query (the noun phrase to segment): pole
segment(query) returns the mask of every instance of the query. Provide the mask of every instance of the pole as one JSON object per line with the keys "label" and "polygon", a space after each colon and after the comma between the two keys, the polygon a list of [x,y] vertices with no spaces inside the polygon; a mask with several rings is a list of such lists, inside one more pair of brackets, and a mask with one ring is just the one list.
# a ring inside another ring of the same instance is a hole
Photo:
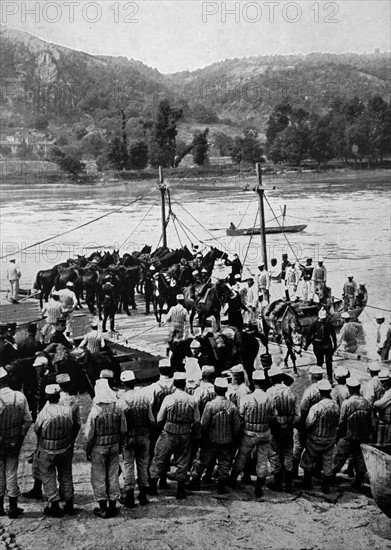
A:
{"label": "pole", "polygon": [[262,183],[262,179],[261,164],[257,162],[256,167],[258,178],[258,185],[256,189],[259,197],[260,226],[261,238],[261,256],[262,260],[265,265],[266,272],[268,268],[267,261],[266,237],[265,228],[265,224],[264,203],[263,199],[264,195],[264,188]]}
{"label": "pole", "polygon": [[162,225],[162,243],[163,247],[167,247],[167,235],[166,228],[165,205],[165,198],[166,188],[164,184],[164,180],[162,167],[160,165],[159,168],[159,179],[160,183],[159,187],[161,194],[161,203]]}

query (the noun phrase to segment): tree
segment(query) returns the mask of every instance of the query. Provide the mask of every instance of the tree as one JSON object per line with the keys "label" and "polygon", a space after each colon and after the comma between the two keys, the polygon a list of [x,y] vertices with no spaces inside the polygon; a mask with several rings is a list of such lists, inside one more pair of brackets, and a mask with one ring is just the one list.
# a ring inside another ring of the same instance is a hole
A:
{"label": "tree", "polygon": [[53,147],[49,154],[49,160],[57,164],[61,169],[69,174],[74,178],[79,178],[84,170],[85,164],[73,155],[66,152],[57,147]]}
{"label": "tree", "polygon": [[243,161],[250,163],[254,166],[257,162],[265,162],[263,155],[263,146],[259,140],[257,130],[251,129],[245,129],[242,136],[236,136],[234,139],[234,144],[231,153],[231,157],[238,165]]}
{"label": "tree", "polygon": [[105,142],[99,133],[95,132],[94,133],[90,133],[83,137],[81,141],[82,149],[85,154],[92,155],[96,159],[103,151],[105,146]]}
{"label": "tree", "polygon": [[148,148],[147,144],[143,141],[138,141],[131,144],[129,152],[129,165],[131,169],[144,169],[148,164]]}
{"label": "tree", "polygon": [[169,101],[166,99],[160,102],[158,108],[152,127],[149,150],[150,156],[150,164],[153,166],[174,167],[175,162],[176,138],[178,132],[177,127],[177,122],[182,116],[182,109],[171,108]]}
{"label": "tree", "polygon": [[111,167],[118,170],[122,170],[126,169],[128,160],[128,152],[124,149],[124,145],[123,141],[120,136],[115,136],[110,142],[108,146],[107,155],[107,160]]}
{"label": "tree", "polygon": [[312,125],[309,142],[310,143],[309,150],[310,157],[314,159],[318,162],[318,165],[333,158],[334,154],[331,138],[331,133],[330,128],[325,118],[320,118],[317,120],[312,121]]}
{"label": "tree", "polygon": [[35,129],[39,130],[43,132],[44,132],[48,129],[49,123],[48,119],[43,115],[39,115],[35,118],[34,125]]}
{"label": "tree", "polygon": [[195,132],[193,140],[193,159],[196,164],[200,166],[204,165],[208,157],[208,152],[209,148],[208,137],[209,129],[207,128],[202,132]]}
{"label": "tree", "polygon": [[219,132],[213,136],[213,145],[219,150],[220,156],[229,156],[234,146],[234,139],[228,135],[223,132]]}

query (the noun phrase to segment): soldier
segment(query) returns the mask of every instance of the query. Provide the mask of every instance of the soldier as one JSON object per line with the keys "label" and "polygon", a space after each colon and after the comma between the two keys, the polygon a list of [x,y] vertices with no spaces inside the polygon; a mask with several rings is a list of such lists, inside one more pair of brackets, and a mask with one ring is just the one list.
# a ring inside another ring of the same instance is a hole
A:
{"label": "soldier", "polygon": [[369,364],[367,369],[371,377],[369,381],[366,384],[363,391],[363,397],[373,406],[375,401],[379,400],[383,396],[384,392],[384,388],[379,378],[379,372],[381,371],[381,367],[378,363],[374,362]]}
{"label": "soldier", "polygon": [[145,315],[149,315],[150,311],[150,305],[152,301],[153,303],[154,283],[155,279],[154,279],[156,272],[156,268],[152,264],[148,270],[145,274],[144,283],[145,308]]}
{"label": "soldier", "polygon": [[157,422],[163,429],[156,443],[155,454],[150,469],[150,494],[157,494],[157,484],[159,477],[167,472],[171,455],[175,454],[177,462],[177,468],[175,476],[177,480],[177,488],[176,499],[183,499],[187,497],[185,486],[186,477],[190,466],[191,450],[191,432],[197,440],[199,433],[200,418],[198,408],[193,397],[185,393],[186,379],[186,374],[175,372],[173,381],[175,389],[174,393],[165,397],[157,417]]}
{"label": "soldier", "polygon": [[385,319],[384,315],[376,315],[376,321],[378,325],[376,343],[377,341],[377,352],[381,361],[385,361],[388,360],[388,357],[391,346],[391,328],[385,324]]}
{"label": "soldier", "polygon": [[305,449],[300,464],[304,471],[304,479],[302,487],[308,490],[312,489],[312,473],[317,459],[321,458],[323,474],[321,489],[325,494],[329,493],[329,489],[333,472],[332,467],[333,453],[339,419],[339,407],[331,398],[332,385],[326,380],[319,380],[316,385],[320,395],[320,400],[311,407],[305,421],[305,425],[308,436]]}
{"label": "soldier", "polygon": [[[47,402],[40,412],[34,425],[34,429],[37,435],[38,443],[38,461],[40,476],[43,486],[44,493],[49,501],[43,512],[46,515],[54,517],[62,517],[62,511],[59,506],[61,497],[65,499],[64,514],[73,515],[74,511],[73,503],[74,493],[72,474],[73,445],[81,425],[75,425],[73,420],[74,414],[71,405],[59,405],[61,387],[57,384],[51,384],[45,387]],[[59,481],[58,489],[56,481],[57,476]]]}
{"label": "soldier", "polygon": [[313,351],[317,361],[317,366],[322,367],[324,362],[326,363],[327,376],[331,384],[333,378],[332,365],[333,355],[337,346],[335,330],[331,322],[327,318],[327,313],[323,307],[318,314],[318,319],[314,321],[307,335],[306,343],[303,349],[306,351],[311,343],[313,344]]}
{"label": "soldier", "polygon": [[270,290],[272,297],[272,299],[276,300],[281,298],[281,271],[278,266],[276,258],[272,258],[270,262],[269,270],[270,282]]}
{"label": "soldier", "polygon": [[355,306],[356,296],[358,288],[357,283],[353,280],[353,276],[349,275],[348,277],[348,281],[344,284],[343,288],[342,297],[344,301],[344,308],[346,312],[349,309],[353,309]]}
{"label": "soldier", "polygon": [[298,263],[295,263],[288,266],[287,265],[285,279],[286,298],[290,300],[296,300],[297,294],[297,290],[300,279],[301,274]]}
{"label": "soldier", "polygon": [[312,274],[313,289],[314,293],[318,295],[320,303],[324,296],[326,287],[327,279],[327,271],[323,264],[324,262],[323,258],[319,258],[318,262],[318,266],[314,268],[313,275]]}
{"label": "soldier", "polygon": [[90,325],[92,330],[86,334],[84,338],[79,345],[79,348],[85,348],[93,355],[100,353],[104,349],[105,345],[105,340],[102,334],[99,334],[98,329],[98,323],[94,321]]}
{"label": "soldier", "polygon": [[368,299],[368,294],[365,283],[359,283],[359,286],[357,291],[356,298],[355,307],[365,307],[367,303]]}
{"label": "soldier", "polygon": [[257,478],[255,490],[255,496],[258,498],[262,497],[263,493],[262,489],[268,472],[268,456],[270,451],[271,433],[271,428],[277,421],[277,412],[272,401],[266,394],[262,387],[265,382],[265,376],[263,370],[255,370],[252,377],[255,389],[253,393],[243,398],[240,404],[239,413],[244,425],[243,436],[240,445],[238,453],[234,462],[230,478],[230,482],[231,486],[235,486],[238,475],[244,470],[246,463],[252,452],[256,451],[256,470]]}
{"label": "soldier", "polygon": [[199,460],[195,463],[194,472],[189,487],[195,490],[200,490],[200,481],[202,474],[209,464],[217,459],[218,494],[226,494],[227,490],[226,485],[228,481],[233,448],[241,430],[241,423],[238,408],[225,397],[228,387],[228,381],[224,378],[216,378],[214,385],[216,396],[213,400],[207,403],[204,410],[201,421],[202,441]]}
{"label": "soldier", "polygon": [[43,347],[41,343],[36,339],[37,329],[37,323],[30,323],[28,326],[28,335],[18,343],[18,352],[19,358],[27,358],[34,357],[37,352],[42,351]]}
{"label": "soldier", "polygon": [[57,323],[57,319],[62,317],[63,310],[62,305],[59,298],[59,292],[54,290],[51,294],[51,297],[48,302],[43,305],[41,312],[42,318],[45,318],[46,322],[41,331],[42,332],[43,342],[48,335],[50,339],[51,334],[55,329]]}
{"label": "soldier", "polygon": [[66,330],[67,336],[72,336],[72,328],[73,312],[77,304],[77,299],[73,289],[74,289],[74,282],[68,281],[65,289],[60,289],[58,292],[59,297],[62,307],[62,313],[66,320]]}
{"label": "soldier", "polygon": [[186,390],[190,395],[193,395],[195,390],[199,385],[202,376],[202,372],[200,367],[198,358],[200,354],[201,348],[201,344],[197,339],[193,339],[193,340],[190,344],[191,357],[186,357],[185,360],[184,367],[187,381]]}
{"label": "soldier", "polygon": [[9,501],[9,508],[8,517],[11,519],[17,519],[24,511],[16,505],[20,492],[17,480],[17,474],[20,450],[24,440],[32,421],[26,398],[21,392],[12,390],[8,387],[9,379],[8,373],[5,368],[0,367],[0,516],[5,516],[4,505],[4,501],[5,491],[7,490]]}
{"label": "soldier", "polygon": [[150,443],[149,430],[155,426],[155,419],[152,412],[151,404],[146,395],[140,390],[135,390],[135,377],[134,372],[130,370],[126,370],[121,373],[121,380],[125,386],[125,392],[119,402],[119,406],[123,409],[126,418],[127,426],[127,435],[123,447],[123,467],[124,487],[126,491],[124,502],[125,507],[130,508],[135,508],[134,496],[135,482],[135,462],[137,467],[137,478],[139,489],[138,499],[141,506],[148,504],[147,494],[148,480],[149,447]]}
{"label": "soldier", "polygon": [[110,318],[110,331],[114,333],[115,332],[115,315],[117,304],[117,302],[114,291],[114,286],[111,282],[111,276],[107,275],[105,278],[105,282],[102,289],[103,295],[103,315],[102,332],[107,332],[106,325],[108,319]]}
{"label": "soldier", "polygon": [[95,500],[98,500],[99,508],[94,508],[94,515],[105,519],[113,517],[117,515],[116,501],[120,499],[120,489],[118,477],[119,463],[119,449],[126,437],[127,429],[126,420],[123,411],[119,406],[114,392],[108,386],[107,379],[101,379],[96,382],[94,401],[89,415],[87,419],[85,436],[87,440],[86,449],[86,456],[88,461],[92,461],[91,480]]}
{"label": "soldier", "polygon": [[306,258],[306,264],[300,267],[302,268],[301,280],[303,281],[302,294],[303,301],[311,303],[313,300],[314,295],[313,291],[312,282],[312,277],[314,269],[312,262],[312,258]]}
{"label": "soldier", "polygon": [[249,388],[245,382],[245,372],[244,368],[242,364],[234,365],[230,370],[233,378],[232,383],[232,390],[230,394],[229,398],[239,409],[242,399],[251,393]]}
{"label": "soldier", "polygon": [[376,429],[372,407],[366,399],[360,396],[360,382],[354,378],[349,378],[347,381],[350,397],[342,404],[337,432],[337,443],[334,456],[333,476],[339,472],[342,468],[347,458],[353,454],[353,462],[356,473],[356,478],[352,485],[353,488],[360,489],[363,482],[366,471],[365,463],[360,446],[362,443],[369,443]]}
{"label": "soldier", "polygon": [[320,401],[321,395],[318,387],[318,383],[323,377],[323,368],[316,366],[310,366],[309,373],[311,377],[311,384],[304,391],[300,405],[300,418],[301,416],[300,424],[295,435],[293,466],[293,472],[296,478],[298,474],[298,468],[304,447],[307,440],[306,425],[306,421],[309,411],[312,406]]}
{"label": "soldier", "polygon": [[215,369],[213,366],[205,365],[201,368],[202,374],[202,379],[200,383],[199,387],[197,387],[193,395],[200,412],[200,417],[202,416],[206,403],[214,399],[216,395],[214,387],[215,373]]}
{"label": "soldier", "polygon": [[259,300],[257,288],[254,282],[254,276],[247,277],[247,286],[248,284],[245,306],[246,304],[247,310],[245,313],[245,317],[244,322],[248,327],[257,326],[257,316],[258,300]]}
{"label": "soldier", "polygon": [[290,494],[293,490],[293,428],[299,424],[300,420],[300,412],[296,397],[291,391],[283,382],[285,376],[281,368],[277,367],[272,367],[269,371],[269,378],[273,386],[267,390],[266,394],[272,400],[277,411],[277,422],[272,434],[272,438],[271,445],[272,451],[269,458],[275,482],[269,485],[272,490],[281,492],[283,489],[283,479],[285,483],[284,490]]}
{"label": "soldier", "polygon": [[332,388],[332,397],[339,407],[340,409],[343,402],[350,397],[349,391],[346,384],[346,380],[349,376],[349,371],[345,367],[339,366],[334,373],[334,377],[336,381],[336,385]]}
{"label": "soldier", "polygon": [[258,267],[259,272],[258,277],[258,289],[259,301],[266,301],[268,304],[270,300],[270,291],[269,293],[270,285],[270,278],[269,273],[265,270],[265,265],[262,261]]}
{"label": "soldier", "polygon": [[184,305],[184,295],[179,293],[176,297],[177,303],[176,305],[171,307],[169,311],[163,324],[171,323],[170,335],[169,340],[171,338],[171,334],[175,329],[176,331],[177,338],[184,339],[185,328],[189,321],[189,314]]}
{"label": "soldier", "polygon": [[286,253],[282,254],[281,273],[280,277],[281,281],[285,283],[286,269],[290,264],[289,260],[288,259],[288,255],[289,254]]}
{"label": "soldier", "polygon": [[56,344],[60,344],[67,349],[71,350],[74,346],[72,342],[66,337],[64,333],[66,329],[66,319],[62,318],[58,318],[54,333],[51,334],[49,347],[48,345],[45,349],[46,352],[49,348],[50,344]]}
{"label": "soldier", "polygon": [[350,353],[354,353],[357,349],[358,344],[357,337],[358,331],[353,323],[350,322],[351,318],[349,313],[346,311],[341,314],[341,318],[343,319],[344,323],[339,334],[337,345],[337,349],[342,346],[342,350]]}
{"label": "soldier", "polygon": [[381,447],[391,445],[391,376],[389,370],[384,369],[379,373],[379,378],[384,389],[384,393],[382,397],[374,402],[374,409],[379,413],[379,419],[377,439],[377,445]]}
{"label": "soldier", "polygon": [[15,304],[19,303],[17,299],[19,290],[19,283],[21,276],[21,271],[19,267],[16,263],[16,259],[10,259],[7,268],[7,278],[10,284],[10,301]]}
{"label": "soldier", "polygon": [[81,426],[80,407],[77,399],[73,395],[69,394],[72,389],[72,384],[70,376],[68,373],[61,373],[56,376],[56,382],[59,386],[61,391],[60,392],[59,405],[67,405],[72,408],[73,416],[74,427],[76,435],[77,436]]}

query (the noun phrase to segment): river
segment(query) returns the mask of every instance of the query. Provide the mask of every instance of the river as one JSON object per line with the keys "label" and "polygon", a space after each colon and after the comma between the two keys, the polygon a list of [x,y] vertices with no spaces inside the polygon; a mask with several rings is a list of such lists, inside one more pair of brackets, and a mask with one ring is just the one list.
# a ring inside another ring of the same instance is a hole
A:
{"label": "river", "polygon": [[[90,254],[93,250],[119,248],[121,254],[141,248],[144,244],[157,245],[160,237],[160,196],[152,181],[141,181],[136,184],[115,182],[93,185],[59,184],[1,185],[1,232],[2,256],[11,253],[16,259],[22,271],[21,288],[31,288],[38,270],[48,268],[77,254]],[[390,182],[389,173],[358,172],[347,177],[340,173],[317,181],[301,180],[294,177],[271,181],[265,177],[266,196],[277,216],[283,204],[287,205],[287,223],[304,223],[308,226],[303,233],[288,235],[290,246],[284,235],[268,235],[268,258],[276,257],[280,261],[282,252],[288,252],[290,258],[324,257],[328,273],[328,281],[335,296],[340,296],[347,275],[352,274],[357,282],[366,282],[370,305],[390,310],[391,267],[390,250]],[[185,188],[174,181],[171,185],[172,209],[177,218],[175,226],[171,221],[168,227],[168,241],[171,248],[199,239],[205,247],[209,245],[221,246],[230,253],[237,252],[242,260],[247,256],[246,264],[254,274],[260,259],[259,236],[253,238],[249,248],[249,237],[226,237],[225,230],[232,221],[237,227],[244,214],[241,227],[253,227],[257,209],[257,198],[253,191],[243,191],[241,183],[233,183],[221,190],[218,185],[191,187],[187,181]],[[8,260],[3,257],[1,265],[1,295],[4,300],[7,285],[5,270]],[[376,310],[368,308],[362,315],[362,320],[371,324]],[[62,236],[56,236],[101,216],[100,220]],[[266,220],[273,224],[273,216],[267,203],[265,209]],[[49,242],[21,251],[26,247],[54,236]],[[147,196],[120,210],[124,206],[150,191]],[[391,314],[386,312],[386,322]]]}

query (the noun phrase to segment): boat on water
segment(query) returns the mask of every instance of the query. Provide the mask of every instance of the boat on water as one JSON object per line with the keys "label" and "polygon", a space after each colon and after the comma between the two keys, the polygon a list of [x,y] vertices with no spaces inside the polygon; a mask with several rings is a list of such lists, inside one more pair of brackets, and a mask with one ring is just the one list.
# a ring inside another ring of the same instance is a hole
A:
{"label": "boat on water", "polygon": [[391,446],[379,448],[373,445],[361,444],[361,447],[369,477],[372,494],[377,505],[384,514],[389,518],[391,518]]}
{"label": "boat on water", "polygon": [[[300,224],[296,225],[267,226],[265,226],[265,234],[293,233],[301,232],[306,229],[307,225],[305,224]],[[255,227],[251,228],[242,228],[244,229],[237,228],[232,224],[226,231],[227,236],[240,236],[244,235],[246,236],[257,235],[261,235],[261,230]]]}

